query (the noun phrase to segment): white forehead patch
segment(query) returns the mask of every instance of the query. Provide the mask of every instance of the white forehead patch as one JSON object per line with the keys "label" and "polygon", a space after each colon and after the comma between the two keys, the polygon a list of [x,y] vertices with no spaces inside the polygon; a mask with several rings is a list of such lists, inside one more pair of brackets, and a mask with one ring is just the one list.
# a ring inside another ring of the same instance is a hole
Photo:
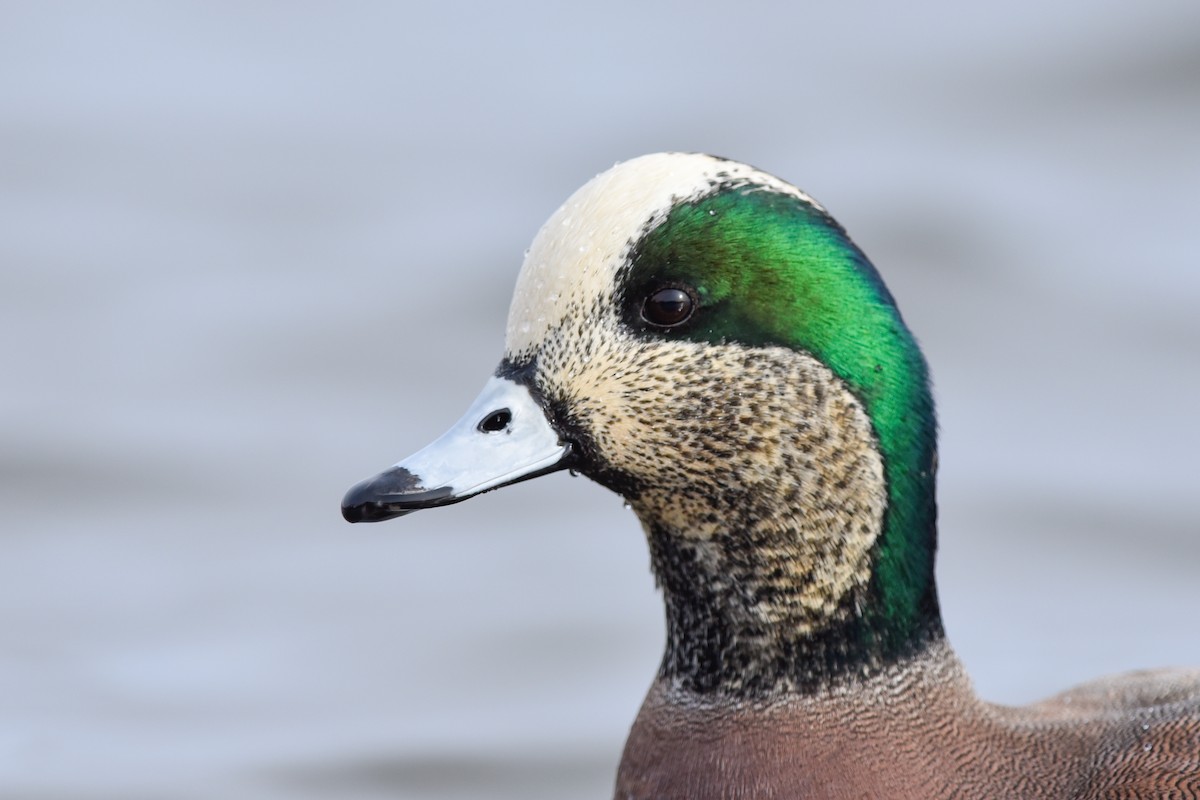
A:
{"label": "white forehead patch", "polygon": [[632,240],[664,219],[675,204],[702,196],[716,183],[748,182],[797,197],[816,206],[810,197],[789,184],[749,166],[701,154],[661,153],[634,158],[598,175],[573,194],[542,226],[530,247],[518,277],[507,324],[506,353],[510,358],[531,354],[550,331],[558,327],[572,302],[586,305],[601,298],[611,298],[617,271]]}

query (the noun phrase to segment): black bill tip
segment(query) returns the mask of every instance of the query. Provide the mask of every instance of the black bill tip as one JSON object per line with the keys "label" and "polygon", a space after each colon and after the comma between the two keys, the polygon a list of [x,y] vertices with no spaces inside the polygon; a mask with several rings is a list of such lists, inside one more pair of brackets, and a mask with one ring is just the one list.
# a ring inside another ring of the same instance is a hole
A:
{"label": "black bill tip", "polygon": [[395,518],[420,509],[443,505],[453,501],[453,490],[449,486],[430,489],[421,486],[420,477],[401,467],[394,467],[359,483],[349,489],[342,502],[342,515],[349,522],[377,522]]}

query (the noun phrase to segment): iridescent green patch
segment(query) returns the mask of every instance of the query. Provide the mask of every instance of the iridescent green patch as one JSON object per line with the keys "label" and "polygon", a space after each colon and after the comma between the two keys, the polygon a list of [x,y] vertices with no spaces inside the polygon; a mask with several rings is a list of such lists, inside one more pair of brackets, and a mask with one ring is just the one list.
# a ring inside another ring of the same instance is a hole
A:
{"label": "iridescent green patch", "polygon": [[[935,540],[934,463],[936,426],[925,361],[875,268],[829,215],[799,198],[751,185],[734,185],[674,208],[666,219],[638,240],[622,282],[621,305],[625,322],[648,336],[756,346],[776,345],[806,351],[826,364],[849,385],[870,414],[884,461],[889,503],[875,561],[873,585],[878,602],[863,613],[872,618],[864,635],[885,637],[885,645],[900,646],[937,611],[932,577]],[[642,299],[661,286],[692,286],[700,298],[700,309],[682,326],[658,330],[641,319]]]}

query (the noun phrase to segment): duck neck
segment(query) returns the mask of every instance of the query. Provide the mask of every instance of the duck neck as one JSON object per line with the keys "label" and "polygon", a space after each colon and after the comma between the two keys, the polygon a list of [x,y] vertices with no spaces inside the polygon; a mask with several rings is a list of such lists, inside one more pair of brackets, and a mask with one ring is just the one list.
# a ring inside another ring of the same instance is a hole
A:
{"label": "duck neck", "polygon": [[666,644],[658,678],[679,689],[702,694],[765,698],[797,693],[806,694],[827,690],[845,681],[869,677],[918,655],[944,637],[932,581],[922,607],[923,613],[900,626],[879,608],[879,588],[871,582],[852,587],[838,602],[813,603],[801,586],[783,584],[777,579],[789,570],[786,565],[767,563],[749,553],[743,543],[755,534],[739,529],[702,541],[652,524],[647,530],[654,573],[665,597]]}
{"label": "duck neck", "polygon": [[[683,525],[651,510],[657,503],[645,496],[633,503],[646,528],[653,570],[664,595],[667,637],[658,679],[677,689],[712,696],[758,699],[826,691],[844,682],[874,676],[920,654],[944,639],[933,578],[932,546],[922,549],[928,559],[906,561],[919,571],[908,575],[901,593],[878,568],[889,547],[905,546],[910,539],[933,542],[932,517],[924,518],[930,529],[903,535],[894,528],[898,516],[884,509],[878,536],[865,536],[864,508],[834,508],[831,517],[780,511],[785,505],[759,504],[748,498],[732,496],[718,509],[711,509],[704,518],[725,520],[719,529],[698,523]],[[911,613],[898,613],[898,594],[909,596],[914,585],[924,587]]]}

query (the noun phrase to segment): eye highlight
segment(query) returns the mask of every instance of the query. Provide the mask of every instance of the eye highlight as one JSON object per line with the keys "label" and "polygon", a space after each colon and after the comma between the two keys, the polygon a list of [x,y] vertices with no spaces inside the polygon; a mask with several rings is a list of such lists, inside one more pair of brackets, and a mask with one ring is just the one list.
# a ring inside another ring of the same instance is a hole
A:
{"label": "eye highlight", "polygon": [[692,293],[680,287],[665,287],[653,291],[644,301],[641,313],[644,320],[652,325],[667,328],[674,327],[684,323],[692,316],[698,303]]}

